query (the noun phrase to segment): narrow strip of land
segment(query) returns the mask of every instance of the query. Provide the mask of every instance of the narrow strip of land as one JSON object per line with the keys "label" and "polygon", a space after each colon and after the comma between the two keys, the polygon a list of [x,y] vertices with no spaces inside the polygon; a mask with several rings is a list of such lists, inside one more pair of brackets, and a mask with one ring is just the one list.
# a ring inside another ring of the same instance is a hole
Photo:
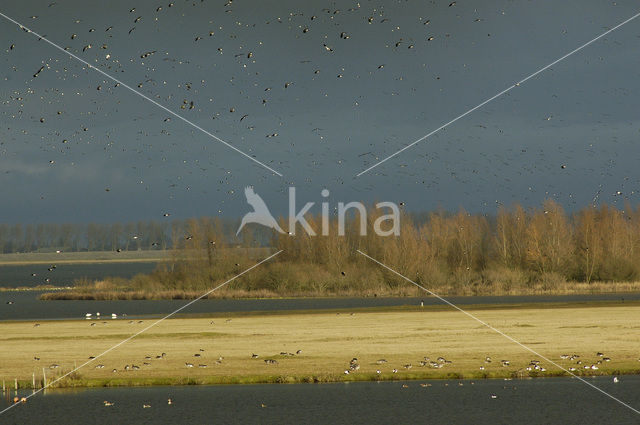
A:
{"label": "narrow strip of land", "polygon": [[[565,375],[563,371],[534,357],[523,349],[457,312],[426,309],[418,311],[321,312],[301,314],[244,315],[169,319],[61,381],[62,386],[182,384],[281,382],[321,382],[351,380],[440,378],[485,378]],[[474,315],[579,375],[640,373],[640,311],[636,305],[551,309],[524,308],[475,310]],[[40,384],[43,367],[49,381],[104,351],[147,325],[148,321],[108,319],[53,322],[17,322],[0,324],[0,378],[12,384],[15,377],[29,386],[34,373]]]}

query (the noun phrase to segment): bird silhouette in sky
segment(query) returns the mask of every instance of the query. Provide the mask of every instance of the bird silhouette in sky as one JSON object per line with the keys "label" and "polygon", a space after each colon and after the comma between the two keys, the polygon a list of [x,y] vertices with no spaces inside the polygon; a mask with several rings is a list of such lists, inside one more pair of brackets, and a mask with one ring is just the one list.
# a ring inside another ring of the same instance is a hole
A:
{"label": "bird silhouette in sky", "polygon": [[280,227],[270,212],[267,206],[263,200],[258,194],[254,192],[253,187],[249,186],[245,188],[245,194],[248,204],[253,207],[254,211],[248,213],[243,216],[241,223],[236,233],[237,236],[245,225],[245,224],[254,223],[260,224],[274,229],[281,233],[285,233]]}

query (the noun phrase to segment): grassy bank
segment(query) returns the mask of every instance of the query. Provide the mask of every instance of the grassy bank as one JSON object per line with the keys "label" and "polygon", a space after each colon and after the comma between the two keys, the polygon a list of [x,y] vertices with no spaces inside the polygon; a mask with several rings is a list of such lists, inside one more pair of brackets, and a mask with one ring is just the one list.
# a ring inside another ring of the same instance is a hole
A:
{"label": "grassy bank", "polygon": [[[85,282],[84,284],[71,288],[55,288],[55,292],[46,292],[38,297],[42,300],[129,300],[196,299],[208,290],[204,288],[200,291],[180,289],[133,289],[125,285],[114,285],[113,281],[107,281]],[[440,296],[527,295],[555,295],[616,293],[624,297],[624,293],[635,293],[640,292],[640,282],[595,282],[589,283],[567,282],[557,287],[551,288],[540,285],[511,287],[507,290],[501,287],[488,286],[480,290],[461,290],[461,287],[452,286],[435,289]],[[223,288],[208,295],[207,299],[307,297],[422,297],[428,295],[422,290],[407,283],[407,286],[387,287],[380,287],[376,289],[368,289],[339,288],[332,290],[318,290],[308,289],[304,290],[286,289],[277,290],[259,289],[250,290],[239,288]],[[48,288],[41,288],[37,290],[45,290]]]}
{"label": "grassy bank", "polygon": [[[565,375],[563,371],[458,312],[426,307],[408,310],[344,311],[269,314],[223,315],[212,317],[168,319],[84,367],[56,385],[67,386],[161,385],[280,382],[322,382],[388,379],[491,378]],[[640,314],[636,305],[613,305],[554,308],[475,308],[473,314],[566,368],[574,367],[579,375],[640,373],[640,349],[637,344],[640,331]],[[49,381],[83,363],[151,324],[148,320],[109,319],[97,321],[40,322],[38,327],[32,322],[0,323],[0,377],[11,384],[16,377],[29,386],[33,372],[41,381],[44,366]],[[345,374],[354,356],[360,369]],[[528,370],[531,360],[540,360],[539,366],[546,370]],[[572,360],[560,358],[564,354],[581,356]],[[421,366],[427,356],[432,363]]]}

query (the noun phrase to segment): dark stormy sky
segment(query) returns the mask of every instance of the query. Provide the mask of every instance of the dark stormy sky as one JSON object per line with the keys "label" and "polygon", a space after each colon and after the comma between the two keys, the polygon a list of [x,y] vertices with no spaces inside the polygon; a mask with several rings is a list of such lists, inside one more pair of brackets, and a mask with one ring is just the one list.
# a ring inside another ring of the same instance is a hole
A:
{"label": "dark stormy sky", "polygon": [[330,189],[329,201],[404,201],[410,211],[423,211],[440,207],[493,213],[499,203],[519,202],[531,207],[550,197],[572,210],[596,203],[639,204],[640,110],[640,18],[629,23],[357,179],[356,174],[637,13],[640,7],[636,1],[455,1],[364,1],[356,2],[209,0],[110,1],[24,0],[0,3],[0,11],[284,175],[279,177],[34,36],[0,17],[0,177],[2,222],[122,221],[211,215],[238,217],[248,210],[242,188],[251,184],[276,214],[286,214],[289,185],[297,188],[297,202],[322,201],[320,190]]}

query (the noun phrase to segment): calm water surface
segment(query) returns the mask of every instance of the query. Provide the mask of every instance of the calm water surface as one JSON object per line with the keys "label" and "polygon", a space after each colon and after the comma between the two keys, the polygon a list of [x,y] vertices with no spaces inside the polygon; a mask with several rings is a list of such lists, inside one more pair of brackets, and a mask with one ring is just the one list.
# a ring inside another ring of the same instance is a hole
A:
{"label": "calm water surface", "polygon": [[[488,424],[631,424],[640,422],[639,415],[579,381],[569,378],[546,378],[511,381],[497,380],[471,381],[430,381],[431,387],[420,387],[421,381],[374,382],[323,384],[208,386],[91,389],[76,391],[51,391],[44,395],[38,394],[0,416],[0,424],[78,424],[82,423],[105,424],[170,424],[257,423],[290,424],[309,423],[351,424],[355,423],[378,424]],[[635,408],[640,408],[640,376],[623,376],[616,385],[610,377],[589,378],[592,383]],[[8,405],[4,398],[0,403],[0,410]],[[115,405],[104,407],[105,399]],[[167,398],[172,398],[172,405],[167,404]],[[143,403],[152,406],[143,409]]]}
{"label": "calm water surface", "polygon": [[[143,300],[121,301],[62,300],[56,301],[41,301],[36,298],[42,292],[34,291],[24,292],[0,292],[0,320],[18,320],[73,319],[83,318],[87,312],[105,314],[109,316],[114,312],[119,316],[125,314],[130,318],[160,316],[165,315],[190,302],[185,300]],[[263,311],[355,308],[412,305],[416,306],[422,302],[426,305],[439,305],[444,303],[433,297],[416,298],[412,297],[372,297],[370,298],[309,298],[287,299],[223,299],[199,300],[182,311],[186,314],[208,314],[253,311]],[[593,295],[543,296],[499,296],[473,297],[446,297],[455,305],[557,302],[614,301],[620,302],[640,299],[640,294],[599,294]]]}
{"label": "calm water surface", "polygon": [[135,262],[131,263],[103,263],[81,264],[56,264],[56,268],[51,271],[47,270],[54,264],[18,265],[0,265],[0,287],[34,287],[39,285],[68,286],[72,285],[74,280],[84,278],[93,279],[102,279],[109,276],[129,278],[140,273],[148,273],[154,270],[157,264],[156,262]]}

